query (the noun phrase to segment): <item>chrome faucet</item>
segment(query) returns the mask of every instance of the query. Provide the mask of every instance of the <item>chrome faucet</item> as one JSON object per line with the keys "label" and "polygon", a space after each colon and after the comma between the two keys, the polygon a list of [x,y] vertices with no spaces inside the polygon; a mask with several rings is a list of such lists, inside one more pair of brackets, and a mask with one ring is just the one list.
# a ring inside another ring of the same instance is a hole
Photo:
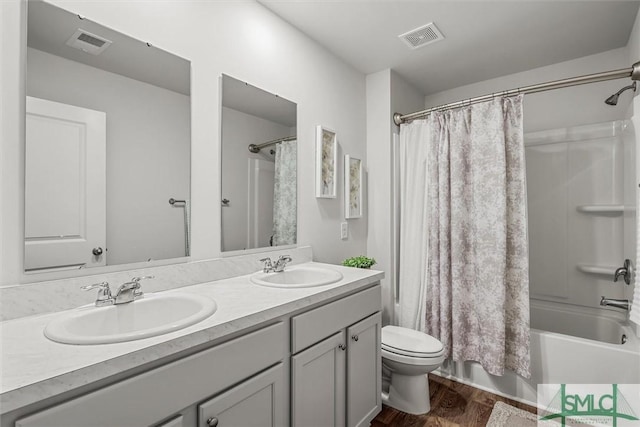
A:
{"label": "chrome faucet", "polygon": [[140,281],[145,279],[154,278],[154,276],[145,276],[141,277],[135,277],[130,281],[123,284],[117,289],[115,296],[112,295],[108,282],[104,281],[104,282],[83,286],[80,288],[85,291],[95,289],[99,289],[97,298],[95,302],[95,307],[100,307],[108,305],[115,305],[127,303],[143,297],[143,293],[141,289]]}
{"label": "chrome faucet", "polygon": [[113,304],[113,299],[109,285],[109,283],[105,281],[99,283],[88,285],[82,286],[81,289],[85,291],[95,289],[99,289],[97,298],[95,302],[95,307],[100,307]]}
{"label": "chrome faucet", "polygon": [[140,277],[134,277],[130,281],[120,285],[116,292],[113,304],[117,305],[131,302],[144,296],[144,294],[141,289],[140,281],[146,279],[150,279],[155,277],[153,276],[144,276]]}
{"label": "chrome faucet", "polygon": [[614,274],[614,282],[617,282],[619,277],[623,275],[624,281],[627,285],[630,285],[631,279],[632,268],[631,267],[631,263],[629,259],[625,259],[623,266],[617,269],[616,270]]}
{"label": "chrome faucet", "polygon": [[607,298],[603,296],[602,297],[600,303],[601,306],[610,306],[626,310],[630,310],[630,304],[629,300],[625,299],[617,299]]}
{"label": "chrome faucet", "polygon": [[271,258],[267,257],[259,260],[264,263],[263,268],[263,273],[267,273],[274,272],[274,266],[273,266]]}
{"label": "chrome faucet", "polygon": [[284,255],[279,257],[274,266],[273,269],[274,272],[283,272],[285,267],[287,263],[292,261],[292,258],[288,255]]}

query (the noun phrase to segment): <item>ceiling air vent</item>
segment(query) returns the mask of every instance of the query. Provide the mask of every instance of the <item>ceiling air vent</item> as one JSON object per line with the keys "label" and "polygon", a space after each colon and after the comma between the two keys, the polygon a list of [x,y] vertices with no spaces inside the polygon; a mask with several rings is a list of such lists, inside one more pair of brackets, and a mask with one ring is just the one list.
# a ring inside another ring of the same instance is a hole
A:
{"label": "ceiling air vent", "polygon": [[428,24],[397,36],[412,49],[416,49],[443,39],[445,38],[433,22]]}
{"label": "ceiling air vent", "polygon": [[112,42],[111,41],[82,29],[78,29],[66,42],[67,45],[81,50],[94,55],[98,55],[104,51]]}

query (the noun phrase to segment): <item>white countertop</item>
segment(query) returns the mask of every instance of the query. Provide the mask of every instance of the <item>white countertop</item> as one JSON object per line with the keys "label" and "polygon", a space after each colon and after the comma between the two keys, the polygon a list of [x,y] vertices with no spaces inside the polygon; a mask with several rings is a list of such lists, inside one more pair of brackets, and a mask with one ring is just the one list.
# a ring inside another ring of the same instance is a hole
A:
{"label": "white countertop", "polygon": [[111,344],[89,345],[69,345],[50,341],[43,334],[44,326],[61,313],[32,316],[0,323],[0,337],[2,345],[0,389],[0,413],[6,413],[50,397],[177,353],[198,345],[218,340],[244,329],[256,326],[298,310],[363,288],[383,277],[383,272],[316,263],[310,264],[340,271],[344,278],[336,283],[317,287],[288,289],[264,287],[251,283],[247,275],[175,289],[166,292],[194,293],[212,298],[217,302],[218,309],[212,316],[192,326],[170,333],[140,340]]}

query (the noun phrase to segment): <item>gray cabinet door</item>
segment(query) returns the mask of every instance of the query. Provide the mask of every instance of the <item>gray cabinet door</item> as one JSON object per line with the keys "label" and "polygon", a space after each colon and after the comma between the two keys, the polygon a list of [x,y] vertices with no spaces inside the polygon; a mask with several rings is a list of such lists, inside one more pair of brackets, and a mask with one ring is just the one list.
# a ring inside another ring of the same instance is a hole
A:
{"label": "gray cabinet door", "polygon": [[292,416],[292,427],[327,427],[331,426],[342,427],[345,423],[345,394],[346,386],[345,382],[346,346],[345,331],[343,330],[316,344],[304,351],[292,357],[292,388],[291,392]]}
{"label": "gray cabinet door", "polygon": [[199,405],[198,410],[198,427],[273,427],[284,426],[287,407],[284,400],[285,392],[284,368],[282,362],[264,372],[243,382],[230,390],[219,395]]}
{"label": "gray cabinet door", "polygon": [[368,426],[370,422],[381,410],[381,315],[379,312],[353,325],[347,329],[348,348],[347,353],[347,427]]}

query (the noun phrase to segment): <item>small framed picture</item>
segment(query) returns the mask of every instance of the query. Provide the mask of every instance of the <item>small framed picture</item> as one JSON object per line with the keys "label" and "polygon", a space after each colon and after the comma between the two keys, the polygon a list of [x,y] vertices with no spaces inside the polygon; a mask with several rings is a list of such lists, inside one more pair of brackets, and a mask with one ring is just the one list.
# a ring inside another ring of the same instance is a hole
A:
{"label": "small framed picture", "polygon": [[362,163],[360,159],[345,155],[344,168],[345,166],[344,176],[345,186],[344,190],[345,198],[345,218],[348,219],[361,218],[363,214],[362,199],[363,191],[362,187],[363,179]]}
{"label": "small framed picture", "polygon": [[337,139],[336,132],[318,124],[316,136],[316,198],[336,198],[337,166]]}

